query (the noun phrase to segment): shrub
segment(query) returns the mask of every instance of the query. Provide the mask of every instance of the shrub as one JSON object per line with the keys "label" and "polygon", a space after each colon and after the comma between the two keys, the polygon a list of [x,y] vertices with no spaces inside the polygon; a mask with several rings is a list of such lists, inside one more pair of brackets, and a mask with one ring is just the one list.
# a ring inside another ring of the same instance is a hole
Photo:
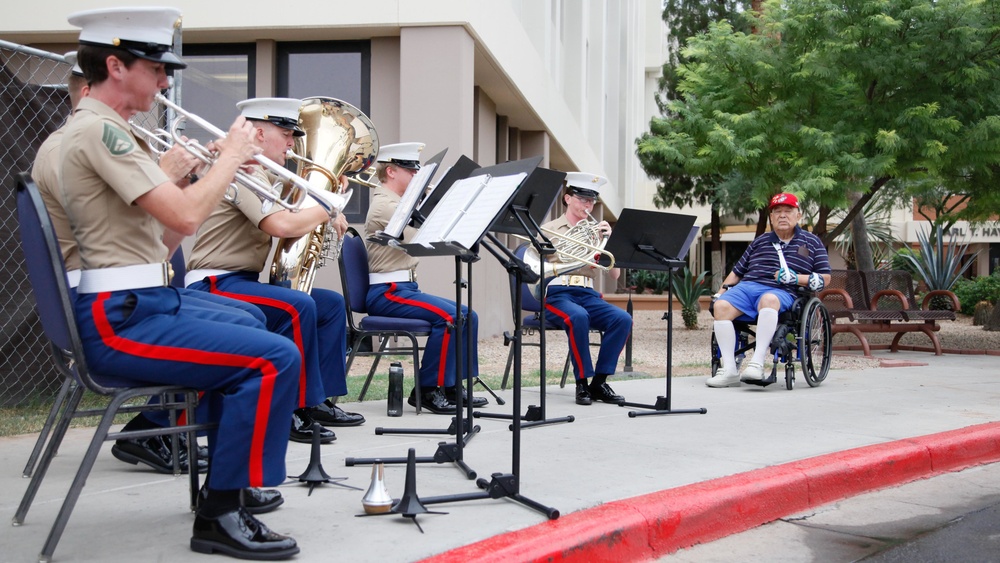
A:
{"label": "shrub", "polygon": [[706,278],[709,272],[703,271],[696,278],[687,266],[683,271],[673,276],[673,292],[682,306],[682,317],[685,327],[689,329],[698,329],[698,313],[700,309],[699,297],[706,295],[710,295],[711,291]]}
{"label": "shrub", "polygon": [[979,276],[971,280],[963,278],[956,283],[953,289],[961,304],[961,313],[969,315],[973,314],[976,304],[983,300],[995,305],[1000,299],[1000,269],[989,276]]}

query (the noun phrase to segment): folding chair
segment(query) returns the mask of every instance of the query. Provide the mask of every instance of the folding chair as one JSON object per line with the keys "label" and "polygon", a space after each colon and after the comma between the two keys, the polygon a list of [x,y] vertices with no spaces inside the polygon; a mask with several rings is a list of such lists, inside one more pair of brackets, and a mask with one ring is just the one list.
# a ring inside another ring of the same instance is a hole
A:
{"label": "folding chair", "polygon": [[[364,241],[355,229],[349,228],[345,235],[338,261],[351,339],[349,355],[346,366],[348,373],[355,358],[359,356],[375,356],[374,360],[357,400],[363,401],[382,356],[403,353],[412,354],[414,379],[416,389],[417,413],[421,411],[420,400],[422,395],[419,379],[419,353],[421,349],[417,341],[417,337],[428,337],[431,332],[431,324],[425,320],[394,317],[388,317],[368,315],[366,299],[370,284],[369,279],[368,257]],[[375,336],[380,342],[377,350],[361,351],[361,344],[364,339]],[[398,346],[388,347],[389,340],[400,337],[410,340],[409,346]],[[354,313],[364,315],[358,323],[354,318]]]}
{"label": "folding chair", "polygon": [[[27,489],[12,522],[15,527],[22,524],[52,460],[73,418],[83,416],[102,416],[100,421],[41,552],[40,560],[50,561],[104,441],[167,435],[174,436],[174,452],[178,449],[178,435],[185,432],[188,437],[188,457],[193,467],[197,462],[196,433],[212,428],[210,424],[192,424],[129,432],[110,432],[116,414],[169,409],[173,424],[178,410],[184,409],[188,420],[194,420],[194,407],[197,401],[197,390],[178,386],[110,387],[96,382],[88,370],[76,324],[64,266],[52,225],[37,188],[28,174],[19,174],[16,198],[22,249],[44,334],[49,339],[56,366],[72,383],[65,387],[66,395],[61,411],[56,415],[52,433],[38,461]],[[105,409],[77,410],[85,390],[109,397],[109,404]],[[198,471],[190,471],[191,505],[194,510],[199,487]],[[125,405],[134,399],[155,396],[161,398],[158,404]],[[179,461],[175,455],[174,464],[175,474],[180,474]]]}
{"label": "folding chair", "polygon": [[[522,312],[529,313],[522,318],[522,336],[529,335],[536,331],[543,330],[541,323],[541,303],[535,296],[532,285],[521,283],[521,290]],[[510,348],[507,360],[503,379],[501,385],[502,390],[506,389],[513,360],[513,347]],[[560,387],[564,387],[571,368],[571,360],[568,350],[567,352]],[[563,331],[562,327],[551,321],[547,314],[544,330]],[[544,355],[545,351],[540,338],[539,342],[526,342],[522,340],[522,346],[541,347],[540,354]],[[514,254],[522,260],[527,247],[525,243],[515,249]],[[504,345],[508,347],[512,339],[511,335],[505,332]],[[511,275],[511,292],[518,291],[514,286],[514,279]],[[601,335],[600,331],[592,329],[591,334]],[[591,342],[591,346],[600,346],[599,342]]]}

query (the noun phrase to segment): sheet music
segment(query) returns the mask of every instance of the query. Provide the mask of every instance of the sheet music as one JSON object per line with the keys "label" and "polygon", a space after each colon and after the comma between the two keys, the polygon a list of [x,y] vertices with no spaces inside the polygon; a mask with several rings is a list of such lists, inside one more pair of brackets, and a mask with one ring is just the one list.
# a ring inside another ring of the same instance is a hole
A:
{"label": "sheet music", "polygon": [[398,239],[402,236],[403,231],[409,220],[419,198],[438,163],[429,163],[421,168],[411,179],[394,213],[386,227],[382,232],[391,237]]}
{"label": "sheet music", "polygon": [[429,247],[435,242],[455,242],[469,249],[475,244],[526,177],[525,172],[514,175],[492,177],[481,175],[457,181],[441,200],[427,219],[412,242]]}

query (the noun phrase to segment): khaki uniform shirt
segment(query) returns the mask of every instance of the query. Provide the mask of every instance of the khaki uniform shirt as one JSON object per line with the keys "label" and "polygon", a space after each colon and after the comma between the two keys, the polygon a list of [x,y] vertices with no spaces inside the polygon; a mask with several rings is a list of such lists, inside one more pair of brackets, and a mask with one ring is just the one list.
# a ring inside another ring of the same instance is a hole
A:
{"label": "khaki uniform shirt", "polygon": [[[565,215],[542,225],[543,228],[551,230],[563,234],[569,231],[572,227]],[[600,269],[585,266],[569,273],[570,275],[583,276],[596,280],[599,273],[604,273]],[[558,255],[555,255],[546,257],[549,262],[556,261]]]}
{"label": "khaki uniform shirt", "polygon": [[53,225],[67,271],[81,269],[79,250],[71,229],[69,220],[63,206],[61,194],[61,184],[59,176],[62,140],[65,134],[65,125],[49,135],[38,150],[31,172],[32,177],[39,189],[40,193]]}
{"label": "khaki uniform shirt", "polygon": [[[258,227],[265,217],[283,210],[282,206],[273,203],[266,212],[262,210],[262,200],[248,189],[240,187],[237,199],[238,203],[222,200],[199,229],[194,247],[187,266],[188,270],[207,269],[262,272],[270,251],[272,237]],[[254,165],[252,174],[270,185],[274,181],[261,166]]]}
{"label": "khaki uniform shirt", "polygon": [[136,199],[170,180],[147,152],[148,148],[134,137],[127,122],[107,105],[92,98],[84,98],[80,103],[73,119],[66,125],[61,154],[61,177],[63,181],[63,203],[80,250],[81,265],[84,270],[165,262],[168,248],[161,242],[165,227],[135,203]]}
{"label": "khaki uniform shirt", "polygon": [[[401,270],[415,270],[419,262],[417,258],[413,257],[402,251],[389,246],[365,240],[368,255],[369,267],[369,273],[383,273]],[[390,190],[381,186],[374,189],[365,225],[365,233],[373,236],[377,231],[384,230],[400,202],[401,197]],[[411,240],[418,231],[414,227],[406,226],[402,234],[403,242]]]}

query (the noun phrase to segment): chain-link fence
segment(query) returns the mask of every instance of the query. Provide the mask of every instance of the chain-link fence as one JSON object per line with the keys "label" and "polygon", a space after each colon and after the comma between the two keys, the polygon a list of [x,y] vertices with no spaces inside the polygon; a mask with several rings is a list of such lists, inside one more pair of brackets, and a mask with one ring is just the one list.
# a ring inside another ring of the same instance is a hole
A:
{"label": "chain-link fence", "polygon": [[24,268],[15,209],[15,177],[18,172],[30,171],[37,149],[49,134],[63,124],[70,111],[70,104],[65,83],[71,67],[59,55],[0,41],[0,254],[0,309],[0,407],[9,407],[51,397],[62,382],[52,362],[36,311]]}

